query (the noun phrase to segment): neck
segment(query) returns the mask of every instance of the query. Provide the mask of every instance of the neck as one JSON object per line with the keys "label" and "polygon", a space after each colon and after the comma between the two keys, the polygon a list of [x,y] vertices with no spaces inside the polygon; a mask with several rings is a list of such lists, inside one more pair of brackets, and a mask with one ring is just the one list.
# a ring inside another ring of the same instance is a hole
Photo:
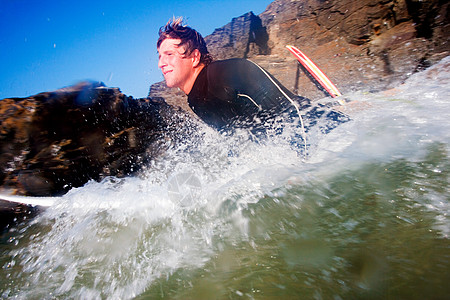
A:
{"label": "neck", "polygon": [[192,76],[190,76],[189,80],[187,80],[183,86],[179,88],[187,95],[189,94],[199,74],[205,66],[206,65],[200,64],[202,65],[198,65],[198,67],[194,68],[193,71]]}

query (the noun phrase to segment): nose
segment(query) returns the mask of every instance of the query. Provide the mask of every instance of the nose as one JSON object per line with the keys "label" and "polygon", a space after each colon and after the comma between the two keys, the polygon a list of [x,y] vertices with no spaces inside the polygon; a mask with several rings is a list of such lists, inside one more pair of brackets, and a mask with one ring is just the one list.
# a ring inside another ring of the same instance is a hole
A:
{"label": "nose", "polygon": [[163,55],[160,55],[159,57],[158,64],[158,68],[161,68],[166,65],[166,63]]}

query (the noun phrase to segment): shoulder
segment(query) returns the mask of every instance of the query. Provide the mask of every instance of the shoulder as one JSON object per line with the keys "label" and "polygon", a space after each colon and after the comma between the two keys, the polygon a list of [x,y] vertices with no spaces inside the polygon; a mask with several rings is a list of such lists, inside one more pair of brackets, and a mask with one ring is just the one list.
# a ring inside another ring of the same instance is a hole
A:
{"label": "shoulder", "polygon": [[242,58],[230,58],[232,59],[219,60],[211,62],[208,66],[208,67],[213,69],[218,68],[234,67],[243,66],[247,66],[253,64],[253,63],[246,59]]}
{"label": "shoulder", "polygon": [[240,58],[231,58],[233,59],[220,60],[214,61],[208,65],[208,78],[215,78],[220,77],[227,78],[231,76],[235,78],[237,77],[248,76],[247,74],[251,73],[252,74],[256,72],[260,71],[260,67],[256,64],[246,59]]}

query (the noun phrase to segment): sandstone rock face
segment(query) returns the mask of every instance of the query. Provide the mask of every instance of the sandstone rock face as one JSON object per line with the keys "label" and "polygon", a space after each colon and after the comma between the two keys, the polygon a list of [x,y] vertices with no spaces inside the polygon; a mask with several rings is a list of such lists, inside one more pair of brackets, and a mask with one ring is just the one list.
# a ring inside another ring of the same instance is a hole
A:
{"label": "sandstone rock face", "polygon": [[[312,59],[330,78],[344,94],[353,90],[375,90],[386,89],[398,84],[412,74],[433,64],[449,54],[449,5],[448,1],[430,0],[366,0],[356,1],[346,0],[338,1],[310,0],[274,0],[260,16],[249,13],[237,18],[205,38],[211,53],[218,59],[237,57],[247,58],[258,63],[276,77],[289,89],[298,94],[314,99],[327,96],[314,85],[285,47],[288,44],[296,46]],[[186,101],[185,96],[178,94],[159,83],[150,88],[150,97],[156,93],[172,103],[182,103]]]}
{"label": "sandstone rock face", "polygon": [[269,54],[268,41],[268,35],[266,30],[262,25],[262,20],[251,12],[250,12],[240,17],[233,18],[231,22],[223,27],[215,30],[211,35],[205,37],[205,41],[207,44],[209,49],[216,59],[223,59],[237,57],[247,58],[257,55],[265,55]]}
{"label": "sandstone rock face", "polygon": [[20,194],[40,196],[61,194],[73,187],[81,186],[91,179],[96,180],[111,175],[120,177],[134,173],[147,161],[158,156],[167,140],[173,138],[170,133],[180,126],[180,120],[176,120],[175,110],[165,103],[149,99],[134,99],[123,94],[116,88],[109,88],[97,83],[83,83],[76,86],[52,92],[43,93],[26,98],[4,99],[0,101],[0,173],[0,185],[5,189]]}
{"label": "sandstone rock face", "polygon": [[[292,44],[300,48],[318,64],[344,93],[356,89],[360,90],[385,89],[397,84],[415,72],[434,63],[449,54],[448,33],[448,4],[439,3],[439,1],[414,1],[410,0],[392,1],[363,0],[359,1],[320,1],[316,0],[298,1],[275,0],[260,16],[268,32],[271,53],[283,56],[286,51],[283,45]],[[314,99],[324,95],[316,94],[307,85],[307,81],[300,78],[289,78],[273,69],[274,76],[278,75],[286,86]],[[300,82],[299,87],[295,86],[295,81]]]}

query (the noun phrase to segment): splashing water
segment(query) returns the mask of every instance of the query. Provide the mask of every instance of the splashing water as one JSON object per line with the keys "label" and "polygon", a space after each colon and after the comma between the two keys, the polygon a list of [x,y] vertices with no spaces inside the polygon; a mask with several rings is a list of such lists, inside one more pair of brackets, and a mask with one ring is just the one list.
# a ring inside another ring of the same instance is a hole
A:
{"label": "splashing water", "polygon": [[308,156],[300,155],[285,138],[275,138],[263,143],[254,143],[239,133],[231,137],[205,130],[200,138],[171,150],[161,159],[152,163],[141,176],[126,179],[108,178],[99,183],[90,182],[81,188],[73,189],[39,217],[2,236],[0,290],[3,298],[34,299],[65,298],[90,299],[236,299],[277,299],[281,297],[315,299],[383,298],[404,299],[445,298],[449,294],[450,242],[449,212],[450,74],[450,57],[425,72],[416,74],[396,89],[378,93],[355,92],[345,96],[351,100],[358,100],[360,107],[349,113],[353,119],[325,135],[310,132]]}

